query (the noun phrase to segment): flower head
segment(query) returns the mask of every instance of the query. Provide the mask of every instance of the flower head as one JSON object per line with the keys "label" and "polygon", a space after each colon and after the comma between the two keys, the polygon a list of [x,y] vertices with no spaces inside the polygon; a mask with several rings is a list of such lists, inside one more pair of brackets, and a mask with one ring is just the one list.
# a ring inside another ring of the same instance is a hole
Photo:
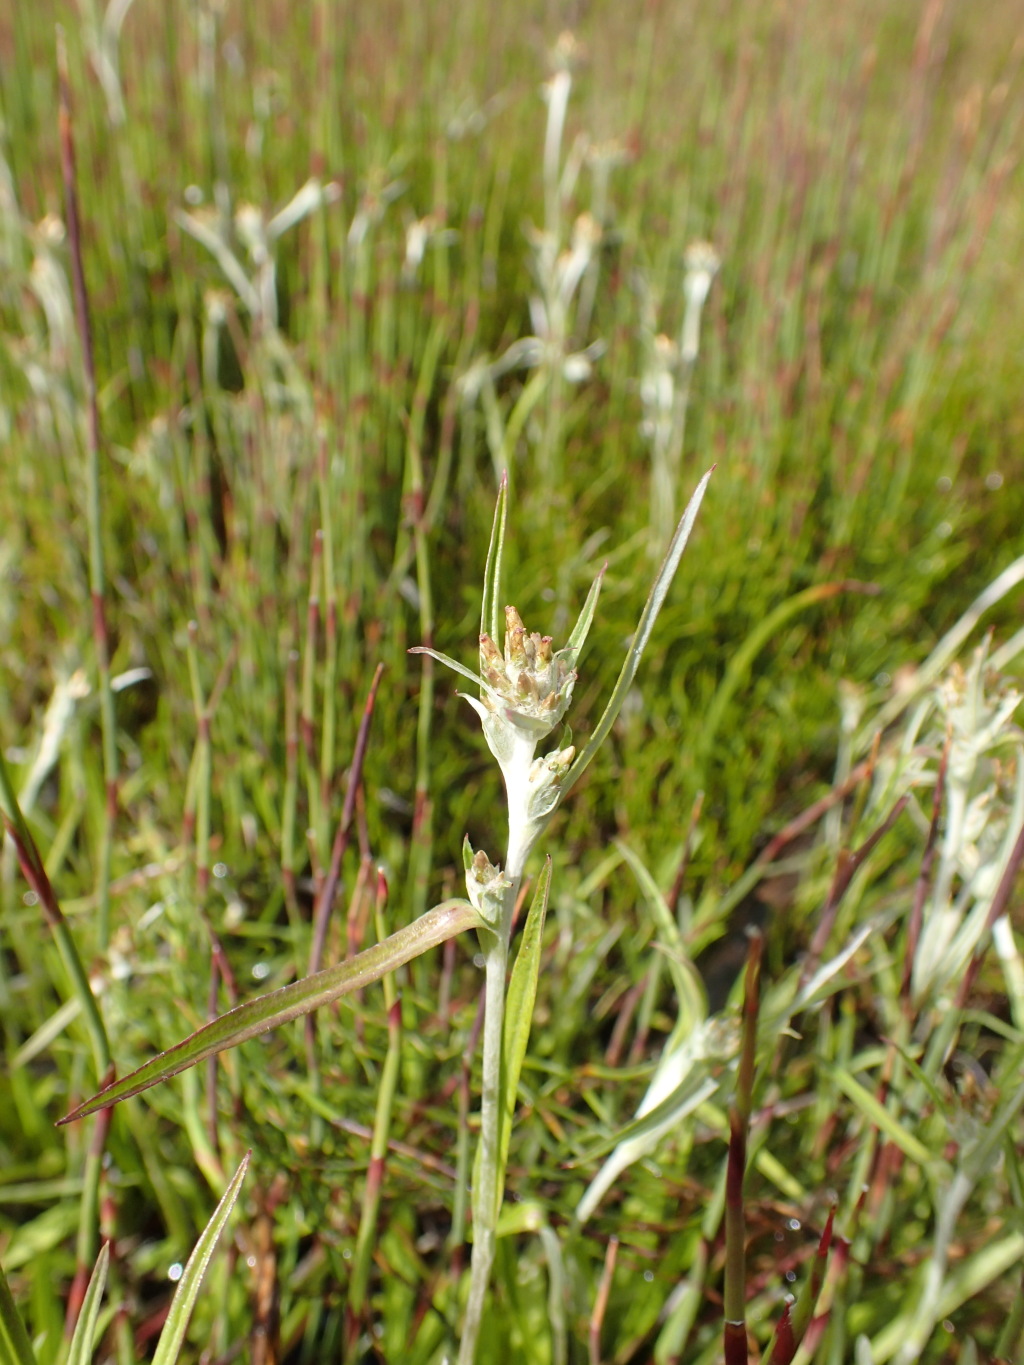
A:
{"label": "flower head", "polygon": [[695,362],[699,348],[700,317],[714,278],[722,264],[718,254],[710,243],[698,241],[690,245],[685,254],[685,266],[684,289],[686,304],[680,347],[683,362],[691,366]]}
{"label": "flower head", "polygon": [[480,717],[487,742],[508,780],[510,768],[527,771],[537,746],[560,723],[570,703],[576,678],[575,665],[582,643],[571,641],[563,650],[553,651],[551,637],[528,633],[515,606],[505,607],[506,628],[503,653],[489,634],[480,635],[480,699],[465,697]]}
{"label": "flower head", "polygon": [[483,850],[474,851],[467,835],[462,846],[468,898],[489,925],[495,925],[500,918],[504,903],[505,892],[512,886],[512,880],[502,872],[500,867],[493,864]]}
{"label": "flower head", "polygon": [[503,655],[489,635],[480,635],[480,667],[485,686],[482,690],[482,704],[490,714],[501,712],[509,722],[539,740],[549,733],[563,716],[570,702],[576,677],[573,667],[575,650],[569,649],[553,652],[551,637],[527,632],[516,607],[506,606],[506,630]]}
{"label": "flower head", "polygon": [[575,668],[592,622],[603,571],[590,589],[581,615],[565,647],[555,652],[551,637],[527,632],[519,613],[513,605],[505,608],[506,627],[503,651],[499,649],[491,634],[484,632],[479,636],[480,668],[479,676],[455,660],[429,648],[421,647],[412,651],[427,653],[480,687],[480,698],[465,696],[480,718],[488,745],[501,767],[506,780],[518,789],[527,778],[537,746],[560,723],[569,707],[577,675]]}

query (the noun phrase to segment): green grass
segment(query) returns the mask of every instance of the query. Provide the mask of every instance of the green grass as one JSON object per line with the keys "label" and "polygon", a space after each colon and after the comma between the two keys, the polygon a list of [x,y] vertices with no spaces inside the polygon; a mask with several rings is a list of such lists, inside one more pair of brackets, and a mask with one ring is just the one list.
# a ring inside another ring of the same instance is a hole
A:
{"label": "green grass", "polygon": [[[462,837],[497,858],[504,834],[501,780],[450,677],[407,649],[425,643],[475,668],[485,558],[501,464],[511,483],[505,586],[528,625],[564,641],[597,571],[609,564],[569,718],[578,750],[600,717],[651,583],[651,459],[640,388],[653,333],[679,337],[686,247],[707,238],[723,260],[706,304],[690,391],[675,516],[712,462],[718,466],[633,690],[605,746],[541,842],[553,873],[534,1023],[523,1069],[481,1362],[720,1360],[726,1255],[722,1200],[736,1061],[726,1045],[701,1064],[718,1091],[621,1175],[582,1230],[572,1211],[640,1105],[667,1040],[681,1039],[679,959],[695,958],[717,1012],[738,1013],[747,923],[764,930],[761,1018],[747,1138],[745,1305],[760,1349],[807,1270],[832,1201],[837,1233],[814,1360],[901,1359],[919,1295],[936,1290],[936,1326],[915,1360],[1020,1359],[1022,1004],[1006,942],[988,951],[962,1000],[955,981],[907,986],[904,967],[922,953],[912,922],[945,729],[942,713],[890,705],[978,594],[1024,551],[1019,363],[1024,337],[1019,0],[985,21],[939,6],[591,7],[582,19],[561,159],[616,138],[624,155],[603,189],[587,158],[557,204],[560,251],[584,211],[602,217],[596,258],[540,366],[483,371],[536,328],[537,230],[555,228],[542,174],[546,81],[561,11],[517,6],[140,4],[97,57],[99,6],[14,5],[0,20],[0,733],[7,769],[87,975],[119,1076],[234,1004],[310,970],[314,901],[330,863],[366,697],[383,666],[322,961],[330,965],[462,891]],[[3,856],[0,1019],[10,1099],[0,1107],[0,1258],[41,1365],[58,1360],[73,1279],[114,1236],[98,1359],[149,1359],[182,1265],[248,1147],[253,1150],[229,1242],[210,1263],[183,1359],[228,1360],[262,1327],[281,1361],[438,1361],[454,1347],[469,1252],[465,1187],[477,1124],[480,970],[470,938],[417,958],[395,976],[401,1028],[378,988],[228,1052],[114,1110],[103,1158],[89,1152],[93,1120],[56,1130],[55,1121],[99,1087],[102,1050],[79,1010],[63,952],[7,847]],[[61,181],[54,22],[65,24],[101,434],[99,494],[118,774],[105,942],[105,767],[90,575],[86,398]],[[1020,817],[1019,748],[1010,714],[968,789],[991,794],[977,856],[1005,866]],[[257,261],[243,239],[252,204],[266,226],[312,176],[329,191]],[[370,1265],[358,1240],[375,1121],[390,1133]],[[827,964],[867,925],[872,931],[810,1006],[788,1013],[806,953]],[[996,648],[1020,626],[1019,584],[990,609],[956,651],[965,669],[988,626]],[[869,755],[877,719],[886,721],[876,770],[799,832],[789,827]],[[834,879],[909,791],[912,799],[833,901]],[[560,362],[600,339],[605,348],[582,383],[566,380]],[[200,237],[221,231],[242,269],[232,280]],[[370,1272],[360,1315],[348,1317],[354,1258]],[[429,241],[416,269],[406,257],[409,227],[424,219]],[[841,708],[847,681],[863,709],[844,738]]]}

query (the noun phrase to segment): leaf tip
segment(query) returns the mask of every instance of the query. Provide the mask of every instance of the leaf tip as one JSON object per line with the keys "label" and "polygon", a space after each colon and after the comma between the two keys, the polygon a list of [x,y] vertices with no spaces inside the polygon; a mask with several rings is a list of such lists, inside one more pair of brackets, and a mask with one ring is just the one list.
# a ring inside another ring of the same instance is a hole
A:
{"label": "leaf tip", "polygon": [[90,1101],[86,1101],[78,1105],[67,1114],[57,1120],[54,1127],[60,1128],[69,1125],[86,1117],[94,1111]]}

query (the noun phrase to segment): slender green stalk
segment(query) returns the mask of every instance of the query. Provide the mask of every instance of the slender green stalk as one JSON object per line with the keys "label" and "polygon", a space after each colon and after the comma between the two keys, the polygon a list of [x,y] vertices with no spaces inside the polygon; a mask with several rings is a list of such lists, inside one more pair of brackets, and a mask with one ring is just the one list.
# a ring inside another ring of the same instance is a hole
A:
{"label": "slender green stalk", "polygon": [[[428,353],[421,373],[408,432],[407,451],[407,481],[416,569],[420,635],[425,644],[432,646],[434,635],[434,610],[425,520],[427,514],[421,448],[427,401],[444,333],[443,327],[436,327],[428,345]],[[432,803],[430,797],[430,757],[431,725],[434,707],[434,660],[427,655],[421,675],[417,727],[416,776],[410,868],[411,918],[417,918],[426,907],[432,846]]]}
{"label": "slender green stalk", "polygon": [[700,1227],[700,1238],[686,1278],[673,1295],[667,1306],[667,1319],[656,1343],[654,1358],[657,1365],[682,1359],[684,1349],[706,1296],[706,1280],[713,1242],[717,1236],[723,1215],[728,1163],[727,1159],[723,1163],[711,1197],[707,1203]]}
{"label": "slender green stalk", "polygon": [[197,734],[194,758],[195,788],[194,858],[197,905],[200,910],[204,908],[209,886],[210,869],[209,860],[212,759],[210,736],[210,716],[200,677],[197,642],[199,630],[196,622],[192,621],[188,625],[187,656]]}
{"label": "slender green stalk", "polygon": [[477,1048],[482,1027],[484,1001],[483,997],[462,1055],[458,1088],[458,1134],[456,1154],[456,1170],[457,1176],[452,1211],[452,1223],[449,1242],[452,1252],[453,1278],[458,1281],[467,1226],[469,1194],[471,1187],[471,1159],[470,1126],[472,1061]]}
{"label": "slender green stalk", "polygon": [[[381,978],[388,1020],[388,1045],[378,1087],[373,1134],[348,1297],[348,1306],[353,1320],[348,1355],[352,1357],[357,1339],[356,1328],[363,1314],[378,1218],[382,1183],[401,1057],[402,1035],[401,1003],[395,987],[393,975],[389,973]],[[378,941],[384,940],[385,932],[383,912],[387,897],[387,882],[379,872],[375,913]]]}
{"label": "slender green stalk", "polygon": [[[355,744],[343,808],[333,840],[330,863],[319,890],[315,908],[308,969],[309,977],[319,972],[322,964],[333,907],[341,875],[342,863],[349,841],[369,738],[370,727],[383,668],[379,663],[374,674]],[[320,1071],[316,1045],[316,1030],[314,1018],[310,1013],[305,1022],[306,1054],[310,1085],[314,1094],[318,1094],[320,1087]],[[314,1140],[319,1140],[322,1130],[320,1116],[314,1114],[311,1130]]]}
{"label": "slender green stalk", "polygon": [[[495,1253],[497,1220],[500,1207],[498,1159],[500,1138],[501,1112],[500,1080],[509,933],[481,931],[485,955],[485,1002],[479,1144],[472,1195],[473,1245],[470,1284],[457,1365],[473,1365]],[[511,926],[511,906],[508,911],[508,921]]]}
{"label": "slender green stalk", "polygon": [[102,1016],[71,929],[61,910],[37,847],[21,811],[3,756],[0,752],[0,804],[5,825],[13,843],[23,874],[37,897],[46,923],[56,943],[66,975],[71,994],[78,1001],[90,1039],[96,1076],[102,1080],[111,1067],[111,1053]]}
{"label": "slender green stalk", "polygon": [[99,1226],[99,1194],[107,1139],[112,1113],[111,1109],[103,1109],[95,1116],[85,1158],[82,1179],[82,1191],[76,1240],[76,1271],[68,1296],[65,1323],[65,1336],[69,1339],[73,1336],[85,1301],[91,1268],[96,1258]]}
{"label": "slender green stalk", "polygon": [[12,1365],[36,1365],[36,1357],[29,1337],[13,1299],[5,1274],[0,1266],[0,1358]]}
{"label": "slender green stalk", "polygon": [[118,764],[115,711],[111,684],[109,638],[106,615],[101,486],[102,448],[90,312],[82,258],[82,237],[79,216],[67,57],[62,29],[58,29],[59,120],[62,168],[76,316],[80,341],[86,409],[86,505],[89,551],[89,575],[93,636],[99,685],[105,801],[97,873],[97,940],[101,952],[107,951],[110,935],[110,879],[113,837],[118,801]]}
{"label": "slender green stalk", "polygon": [[741,1048],[734,1097],[729,1116],[730,1135],[726,1182],[725,1215],[724,1350],[726,1365],[747,1365],[748,1357],[746,1318],[745,1222],[743,1188],[746,1169],[747,1145],[752,1100],[759,1006],[759,984],[763,939],[759,932],[750,937],[745,980]]}
{"label": "slender green stalk", "polygon": [[293,931],[297,930],[299,923],[299,910],[296,892],[296,828],[298,793],[299,747],[297,669],[299,658],[298,651],[289,649],[286,662],[284,692],[285,739],[285,773],[281,822],[281,862],[285,901]]}
{"label": "slender green stalk", "polygon": [[336,735],[338,655],[338,611],[333,528],[333,501],[330,494],[328,443],[326,434],[321,432],[319,458],[319,496],[322,545],[323,593],[326,605],[325,620],[321,737],[320,786],[321,809],[329,810],[336,763]]}
{"label": "slender green stalk", "polygon": [[314,848],[318,867],[322,867],[326,857],[327,833],[324,823],[326,816],[321,799],[321,786],[315,739],[315,686],[318,636],[320,621],[320,592],[323,533],[318,530],[313,538],[306,617],[305,643],[302,665],[300,728],[302,748],[305,757],[308,809],[308,826],[314,835]]}

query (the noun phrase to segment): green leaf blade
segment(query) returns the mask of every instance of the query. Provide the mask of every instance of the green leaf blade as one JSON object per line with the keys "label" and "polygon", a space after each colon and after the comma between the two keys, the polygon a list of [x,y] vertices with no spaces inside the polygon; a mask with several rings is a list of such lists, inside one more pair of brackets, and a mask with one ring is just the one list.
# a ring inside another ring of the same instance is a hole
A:
{"label": "green leaf blade", "polygon": [[246,1153],[211,1218],[199,1239],[189,1259],[176,1291],[153,1358],[153,1365],[173,1365],[177,1361],[201,1284],[218,1239],[239,1195],[251,1155],[251,1151]]}
{"label": "green leaf blade", "polygon": [[488,634],[497,644],[500,625],[502,568],[508,503],[508,474],[506,470],[501,477],[485,567],[480,634]]}
{"label": "green leaf blade", "polygon": [[69,1350],[67,1365],[88,1365],[92,1358],[96,1328],[102,1297],[106,1282],[109,1263],[109,1243],[104,1242],[97,1257],[82,1305]]}
{"label": "green leaf blade", "polygon": [[678,525],[651,589],[627,655],[604,712],[586,746],[576,759],[566,776],[562,789],[563,800],[585,771],[610,732],[631,687],[657,618],[668,592],[690,535],[714,467],[713,465],[700,481]]}
{"label": "green leaf blade", "polygon": [[37,1365],[36,1358],[29,1336],[15,1304],[4,1272],[0,1267],[0,1365]]}
{"label": "green leaf blade", "polygon": [[409,925],[352,959],[247,1002],[222,1015],[127,1076],[104,1089],[59,1121],[60,1126],[122,1101],[214,1055],[304,1015],[368,985],[426,951],[471,928],[479,928],[484,921],[468,901],[456,899],[443,902]]}
{"label": "green leaf blade", "polygon": [[502,1081],[502,1123],[499,1147],[499,1171],[502,1181],[506,1165],[515,1109],[518,1084],[527,1050],[538,983],[543,944],[543,934],[549,898],[551,875],[551,860],[548,856],[537,884],[508,988],[503,1036]]}

